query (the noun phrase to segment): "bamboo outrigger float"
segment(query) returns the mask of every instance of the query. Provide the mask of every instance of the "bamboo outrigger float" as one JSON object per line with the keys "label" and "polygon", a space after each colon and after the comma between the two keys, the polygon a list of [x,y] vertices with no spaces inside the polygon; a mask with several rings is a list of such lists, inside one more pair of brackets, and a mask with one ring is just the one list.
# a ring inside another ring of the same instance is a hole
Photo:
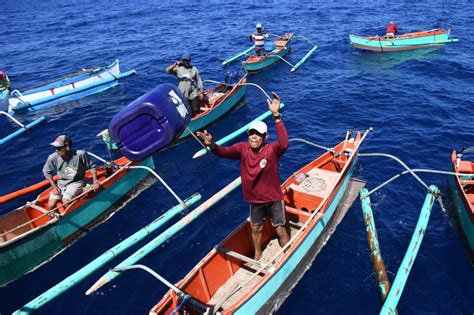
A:
{"label": "bamboo outrigger float", "polygon": [[12,133],[0,139],[0,145],[1,145],[11,140],[28,131],[35,126],[46,120],[46,116],[42,116],[25,125],[20,122],[20,121],[16,119],[10,114],[6,112],[2,111],[0,111],[0,115],[3,115],[7,117],[20,127],[20,128],[15,131]]}

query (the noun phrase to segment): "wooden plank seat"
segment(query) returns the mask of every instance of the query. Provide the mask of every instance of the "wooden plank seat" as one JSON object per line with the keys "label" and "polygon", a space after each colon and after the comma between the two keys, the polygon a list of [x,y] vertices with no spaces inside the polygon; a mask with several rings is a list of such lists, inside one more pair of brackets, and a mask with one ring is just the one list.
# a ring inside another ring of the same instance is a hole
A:
{"label": "wooden plank seat", "polygon": [[[215,247],[216,251],[217,251],[233,258],[238,259],[252,266],[254,266],[258,269],[259,269],[263,267],[263,263],[251,258],[221,246],[217,245]],[[268,267],[264,269],[268,269],[270,267]]]}

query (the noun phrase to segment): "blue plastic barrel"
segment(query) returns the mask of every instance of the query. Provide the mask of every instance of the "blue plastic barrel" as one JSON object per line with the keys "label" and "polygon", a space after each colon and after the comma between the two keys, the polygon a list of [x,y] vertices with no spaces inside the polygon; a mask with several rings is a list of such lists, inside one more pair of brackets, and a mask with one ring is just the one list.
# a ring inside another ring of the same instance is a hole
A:
{"label": "blue plastic barrel", "polygon": [[152,155],[160,150],[170,144],[180,136],[191,118],[191,111],[188,103],[177,87],[171,84],[161,84],[141,97],[137,99],[121,110],[112,120],[109,124],[109,134],[118,147],[121,153],[129,159],[133,161],[140,161]]}

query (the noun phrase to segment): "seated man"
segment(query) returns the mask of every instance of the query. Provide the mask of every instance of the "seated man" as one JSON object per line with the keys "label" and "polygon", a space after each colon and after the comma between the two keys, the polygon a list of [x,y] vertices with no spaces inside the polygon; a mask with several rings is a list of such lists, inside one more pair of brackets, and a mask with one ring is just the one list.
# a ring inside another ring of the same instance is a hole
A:
{"label": "seated man", "polygon": [[[82,150],[72,150],[72,141],[67,135],[59,135],[51,145],[55,148],[55,152],[49,155],[47,160],[43,168],[43,173],[45,177],[49,182],[52,188],[48,203],[48,210],[52,210],[61,199],[63,205],[66,204],[81,193],[86,184],[84,178],[87,170],[91,169],[93,180],[92,190],[99,189],[99,182],[97,181],[96,170],[94,162],[90,160],[86,152]],[[59,177],[57,184],[54,182],[52,172],[55,169]]]}
{"label": "seated man", "polygon": [[190,64],[191,60],[189,54],[182,54],[181,62],[177,61],[171,65],[166,68],[166,72],[170,74],[174,74],[178,80],[178,87],[179,89],[187,100],[191,107],[193,116],[194,116],[200,112],[199,104],[199,100],[203,100],[203,84],[199,72],[197,68]]}
{"label": "seated man", "polygon": [[265,55],[265,48],[264,50],[265,43],[265,38],[268,38],[268,34],[265,32],[263,27],[261,23],[256,24],[256,32],[250,35],[250,40],[254,41],[255,45],[255,52],[257,56],[261,56]]}
{"label": "seated man", "polygon": [[394,37],[394,36],[398,31],[398,29],[394,21],[390,21],[389,25],[387,27],[386,32],[386,36],[389,37]]}

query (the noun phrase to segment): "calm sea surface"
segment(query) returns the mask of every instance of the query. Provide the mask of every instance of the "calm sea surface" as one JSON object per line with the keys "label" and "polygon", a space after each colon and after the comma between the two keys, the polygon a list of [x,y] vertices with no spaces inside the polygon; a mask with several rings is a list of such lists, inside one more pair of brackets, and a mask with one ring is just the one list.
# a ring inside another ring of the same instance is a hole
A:
{"label": "calm sea surface", "polygon": [[[35,113],[17,116],[26,122],[45,113],[49,122],[36,128],[28,134],[0,147],[0,195],[22,188],[42,179],[41,168],[51,149],[48,145],[58,134],[66,133],[73,137],[74,146],[107,156],[103,146],[95,136],[120,109],[158,84],[176,81],[163,70],[188,50],[204,79],[223,80],[224,72],[220,65],[223,60],[249,46],[248,36],[257,22],[263,23],[269,33],[280,34],[291,31],[312,38],[320,48],[297,73],[292,74],[288,65],[282,63],[249,79],[269,91],[278,91],[286,105],[283,115],[291,138],[303,138],[328,146],[339,143],[348,129],[361,130],[371,126],[375,129],[362,147],[362,152],[383,152],[396,155],[412,167],[449,170],[451,150],[472,146],[474,127],[474,56],[471,45],[474,10],[470,1],[381,2],[361,1],[278,2],[269,1],[236,3],[199,1],[195,3],[182,1],[164,4],[158,1],[60,1],[34,2],[7,0],[2,2],[0,37],[0,68],[9,74],[14,88],[25,88],[87,68],[120,60],[122,70],[137,69],[138,75],[121,81],[120,85],[106,92]],[[376,314],[382,306],[370,259],[360,203],[356,201],[320,254],[277,312],[283,314],[321,313],[326,314]],[[472,314],[474,310],[474,275],[457,232],[440,206],[435,204],[425,237],[399,305],[400,314]],[[7,314],[29,301],[161,214],[177,202],[157,182],[110,219],[60,255],[34,272],[0,289],[0,313]],[[233,193],[142,261],[172,282],[179,280],[215,245],[247,217],[247,208],[240,190]],[[38,312],[44,314],[145,314],[167,291],[163,285],[142,271],[129,272],[91,297],[83,295],[87,288],[113,264],[109,264]],[[371,196],[382,252],[392,281],[410,240],[426,191],[412,177],[405,176]],[[198,191],[205,199],[239,175],[239,163],[210,156],[195,160],[190,158],[200,145],[191,140],[155,156],[156,169],[183,199]],[[348,34],[373,35],[382,34],[389,20],[396,21],[401,32],[447,27],[461,41],[439,49],[389,54],[367,53],[354,49],[349,43]],[[267,106],[260,92],[249,86],[246,105],[225,117],[209,129],[219,139],[265,111]],[[357,176],[367,181],[367,188],[373,188],[402,169],[394,162],[386,159],[361,157]],[[281,160],[282,180],[323,152],[294,143]],[[310,47],[302,40],[293,43],[290,61],[297,62]],[[447,177],[423,175],[423,179],[447,193]],[[6,135],[14,128],[1,117],[0,136]],[[237,72],[239,63],[229,68]],[[271,141],[276,138],[271,125]]]}

